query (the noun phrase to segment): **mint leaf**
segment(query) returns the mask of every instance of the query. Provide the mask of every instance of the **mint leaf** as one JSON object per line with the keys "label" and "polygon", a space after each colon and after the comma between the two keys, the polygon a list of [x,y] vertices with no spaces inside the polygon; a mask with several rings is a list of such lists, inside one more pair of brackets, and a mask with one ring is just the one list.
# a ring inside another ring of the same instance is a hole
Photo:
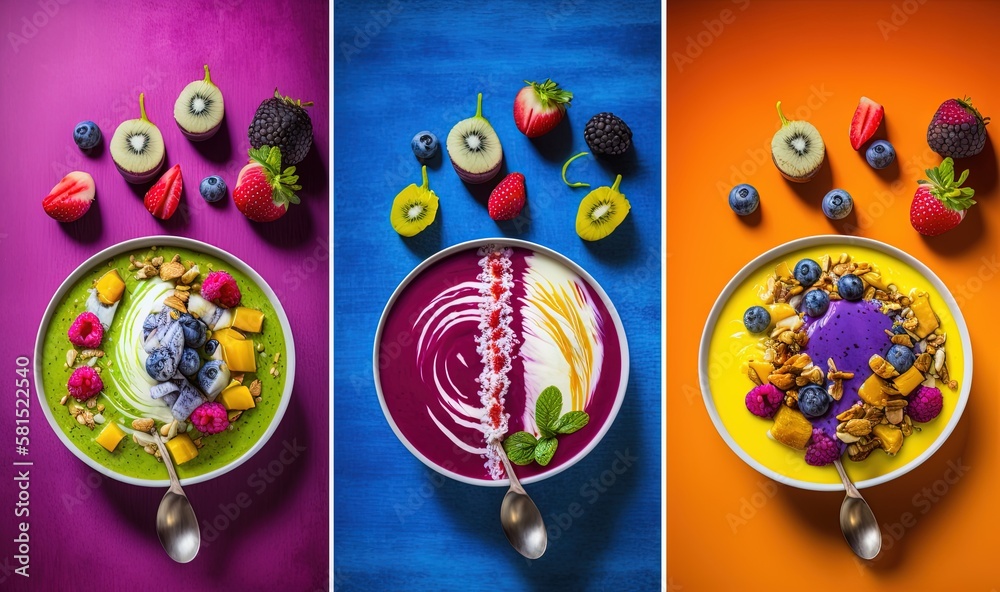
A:
{"label": "mint leaf", "polygon": [[557,448],[558,442],[555,437],[548,437],[539,439],[534,449],[534,459],[542,466],[546,466],[552,459]]}
{"label": "mint leaf", "polygon": [[553,431],[559,434],[570,434],[577,431],[589,423],[589,414],[582,411],[570,411],[565,414],[556,421],[553,427]]}
{"label": "mint leaf", "polygon": [[517,465],[526,465],[531,463],[535,458],[537,443],[535,436],[525,431],[521,431],[513,434],[506,438],[502,444],[504,449],[510,461]]}
{"label": "mint leaf", "polygon": [[554,435],[553,425],[556,423],[562,408],[562,395],[558,388],[554,386],[550,386],[542,391],[536,402],[535,419],[536,424],[541,435],[545,437],[550,437]]}

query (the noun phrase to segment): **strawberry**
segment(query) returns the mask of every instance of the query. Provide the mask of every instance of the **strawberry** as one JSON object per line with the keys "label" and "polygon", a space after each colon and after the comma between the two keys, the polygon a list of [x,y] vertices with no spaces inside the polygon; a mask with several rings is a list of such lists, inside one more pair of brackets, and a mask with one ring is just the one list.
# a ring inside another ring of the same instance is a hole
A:
{"label": "strawberry", "polygon": [[954,228],[963,220],[969,207],[977,203],[973,200],[974,190],[968,187],[960,188],[961,184],[967,179],[969,171],[965,170],[956,181],[954,177],[954,162],[949,156],[936,168],[926,170],[929,180],[921,180],[910,207],[910,220],[913,227],[921,234],[928,236],[936,236]]}
{"label": "strawberry", "polygon": [[83,216],[89,209],[95,197],[95,185],[92,176],[85,172],[75,171],[66,175],[50,192],[42,201],[43,210],[51,217],[60,222],[72,222]]}
{"label": "strawberry", "polygon": [[532,138],[540,136],[552,130],[564,117],[566,108],[572,100],[573,93],[562,89],[552,79],[548,79],[543,83],[524,81],[528,85],[520,90],[515,99],[513,109],[514,120],[518,129],[527,136]]}
{"label": "strawberry", "polygon": [[162,220],[169,220],[178,207],[183,189],[180,165],[178,164],[170,168],[147,192],[144,199],[144,204],[146,208],[153,216]]}
{"label": "strawberry", "polygon": [[266,145],[249,150],[250,161],[239,174],[233,196],[237,208],[249,219],[259,222],[267,222],[276,220],[284,215],[287,211],[289,204],[297,204],[301,202],[294,192],[301,189],[294,166],[281,170],[281,149]]}
{"label": "strawberry", "polygon": [[875,133],[879,126],[884,116],[884,107],[877,103],[866,97],[862,97],[852,119],[850,129],[850,140],[852,148],[856,150],[860,149]]}
{"label": "strawberry", "polygon": [[942,157],[962,158],[974,156],[984,149],[986,138],[986,126],[989,122],[989,117],[984,118],[972,104],[970,98],[950,99],[942,103],[934,115],[927,131],[927,140],[930,147]]}
{"label": "strawberry", "polygon": [[507,175],[496,187],[492,192],[488,201],[488,212],[491,218],[496,221],[513,219],[519,214],[526,202],[525,181],[523,174],[515,172]]}

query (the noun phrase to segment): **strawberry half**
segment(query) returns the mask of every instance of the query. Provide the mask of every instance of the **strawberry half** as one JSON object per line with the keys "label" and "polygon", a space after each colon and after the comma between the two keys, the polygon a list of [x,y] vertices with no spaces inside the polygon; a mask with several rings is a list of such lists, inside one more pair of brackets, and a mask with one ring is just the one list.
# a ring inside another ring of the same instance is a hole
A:
{"label": "strawberry half", "polygon": [[884,107],[872,100],[866,97],[861,97],[859,104],[852,119],[850,129],[850,140],[852,148],[856,150],[860,149],[876,132],[884,116]]}
{"label": "strawberry half", "polygon": [[43,210],[55,220],[66,223],[75,221],[84,215],[90,208],[95,197],[95,184],[91,175],[85,172],[75,171],[66,175],[50,192],[42,201]]}
{"label": "strawberry half", "polygon": [[526,202],[525,181],[523,174],[515,172],[507,175],[492,192],[488,201],[488,212],[491,218],[496,221],[513,219],[519,214]]}
{"label": "strawberry half", "polygon": [[297,204],[301,201],[294,192],[302,188],[297,183],[298,177],[295,173],[296,167],[292,166],[282,170],[281,165],[282,154],[279,148],[265,145],[258,148],[251,148],[248,153],[252,161],[243,168],[239,174],[233,196],[237,208],[249,219],[259,222],[267,222],[276,220],[284,215],[287,211],[289,204]]}
{"label": "strawberry half", "polygon": [[552,79],[548,79],[542,84],[526,81],[527,86],[521,89],[515,99],[513,109],[514,120],[518,129],[527,136],[532,138],[540,136],[552,130],[564,117],[566,108],[572,100],[573,93],[562,89]]}
{"label": "strawberry half", "polygon": [[172,217],[179,204],[183,188],[180,165],[178,164],[170,168],[147,192],[144,199],[144,204],[146,208],[153,216],[162,220],[167,220]]}
{"label": "strawberry half", "polygon": [[956,181],[954,177],[954,163],[951,157],[945,159],[938,168],[925,170],[929,180],[921,180],[910,208],[910,224],[921,234],[928,236],[936,236],[954,228],[963,220],[969,207],[977,203],[973,200],[974,190],[968,187],[964,188],[959,187],[968,177],[969,171],[965,170]]}

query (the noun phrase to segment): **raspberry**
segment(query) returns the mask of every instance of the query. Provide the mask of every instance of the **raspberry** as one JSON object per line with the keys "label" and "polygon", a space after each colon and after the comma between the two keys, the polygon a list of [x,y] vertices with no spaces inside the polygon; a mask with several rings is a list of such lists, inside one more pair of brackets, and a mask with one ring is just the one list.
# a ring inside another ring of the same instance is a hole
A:
{"label": "raspberry", "polygon": [[806,451],[805,458],[807,464],[815,466],[824,466],[832,463],[842,455],[841,443],[827,435],[820,429],[814,428],[812,434],[811,442]]}
{"label": "raspberry", "polygon": [[70,395],[81,401],[87,400],[96,395],[103,389],[103,383],[100,376],[95,369],[89,366],[81,366],[75,370],[70,377],[67,386]]}
{"label": "raspberry", "polygon": [[235,279],[228,273],[224,271],[213,271],[207,275],[202,284],[201,291],[201,296],[206,299],[224,308],[233,308],[239,305],[241,300],[241,293]]}
{"label": "raspberry", "polygon": [[771,418],[779,408],[784,399],[784,395],[776,386],[769,384],[754,387],[746,396],[745,402],[749,411],[755,415],[764,418]]}
{"label": "raspberry", "polygon": [[195,428],[200,432],[204,434],[215,434],[223,431],[227,429],[229,424],[227,411],[223,405],[217,402],[206,402],[194,409],[190,416],[190,420]]}
{"label": "raspberry", "polygon": [[942,410],[943,406],[943,397],[941,391],[937,388],[923,386],[916,394],[911,397],[906,411],[913,420],[921,423],[930,421],[936,418]]}
{"label": "raspberry", "polygon": [[103,337],[103,327],[98,317],[94,314],[90,312],[83,312],[77,317],[68,330],[68,335],[69,339],[75,346],[92,349],[99,348]]}

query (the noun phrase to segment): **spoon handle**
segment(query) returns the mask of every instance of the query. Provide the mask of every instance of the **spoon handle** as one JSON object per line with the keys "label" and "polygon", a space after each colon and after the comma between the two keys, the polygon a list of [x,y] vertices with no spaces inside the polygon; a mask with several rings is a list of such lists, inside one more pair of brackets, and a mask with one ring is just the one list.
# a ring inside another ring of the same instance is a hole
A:
{"label": "spoon handle", "polygon": [[171,484],[169,490],[174,492],[180,495],[184,495],[176,471],[169,453],[160,436],[155,429],[150,432],[156,442],[162,459],[167,468]]}
{"label": "spoon handle", "polygon": [[838,457],[834,463],[845,487],[846,492],[848,496],[858,498],[863,498],[856,487],[847,475],[842,463]]}
{"label": "spoon handle", "polygon": [[504,466],[507,475],[510,481],[510,488],[525,495],[526,493],[513,470],[511,463],[501,444],[497,443],[495,446]]}

